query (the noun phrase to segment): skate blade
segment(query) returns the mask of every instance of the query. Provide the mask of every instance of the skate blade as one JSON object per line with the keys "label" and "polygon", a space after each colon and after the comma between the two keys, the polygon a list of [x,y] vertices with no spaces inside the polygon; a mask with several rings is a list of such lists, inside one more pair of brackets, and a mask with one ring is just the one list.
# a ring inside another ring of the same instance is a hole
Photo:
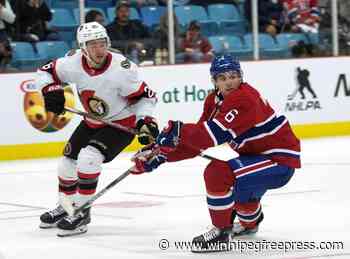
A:
{"label": "skate blade", "polygon": [[58,233],[57,234],[58,237],[65,237],[78,235],[86,233],[88,229],[87,225],[83,225],[85,226],[81,226],[74,230],[69,230],[59,229]]}
{"label": "skate blade", "polygon": [[57,222],[55,223],[47,223],[41,222],[39,226],[39,228],[43,229],[47,229],[56,228],[57,226]]}

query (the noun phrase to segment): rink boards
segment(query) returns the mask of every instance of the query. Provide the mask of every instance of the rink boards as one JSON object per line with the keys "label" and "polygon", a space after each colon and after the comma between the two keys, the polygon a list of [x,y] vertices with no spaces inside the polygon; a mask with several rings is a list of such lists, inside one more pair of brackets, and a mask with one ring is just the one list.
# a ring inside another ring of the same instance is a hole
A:
{"label": "rink boards", "polygon": [[[242,62],[242,67],[244,74],[244,80],[259,90],[277,112],[285,114],[292,124],[297,135],[302,138],[344,135],[350,135],[350,88],[347,84],[350,76],[348,69],[350,58],[327,58],[249,62]],[[34,82],[35,73],[19,73],[15,74],[1,74],[0,77],[3,94],[2,123],[0,139],[0,160],[32,158],[56,156],[60,155],[65,142],[78,124],[81,118],[70,114],[57,118],[45,112],[42,100],[36,89]],[[209,74],[209,64],[200,64],[196,65],[184,65],[149,67],[140,68],[143,77],[150,87],[157,91],[158,105],[154,115],[162,128],[168,119],[179,120],[186,122],[195,122],[200,116],[205,98],[209,91],[213,88]],[[66,90],[66,97],[72,106],[74,102],[77,108],[82,109],[72,84],[73,93]],[[132,145],[128,147],[128,151],[136,150],[139,146],[135,140]]]}

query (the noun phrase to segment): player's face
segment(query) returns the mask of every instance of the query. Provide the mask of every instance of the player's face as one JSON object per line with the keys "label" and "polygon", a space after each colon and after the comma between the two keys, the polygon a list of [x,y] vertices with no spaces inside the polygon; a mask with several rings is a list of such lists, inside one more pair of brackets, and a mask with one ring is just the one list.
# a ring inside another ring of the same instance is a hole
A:
{"label": "player's face", "polygon": [[106,39],[101,39],[97,40],[89,41],[87,44],[87,51],[89,55],[89,56],[94,62],[98,64],[102,64],[104,62],[107,55],[107,52],[108,48]]}
{"label": "player's face", "polygon": [[220,92],[224,95],[228,94],[231,90],[237,89],[241,83],[241,77],[239,73],[237,72],[227,72],[225,73],[224,73],[217,75],[215,82],[215,84],[218,88]]}

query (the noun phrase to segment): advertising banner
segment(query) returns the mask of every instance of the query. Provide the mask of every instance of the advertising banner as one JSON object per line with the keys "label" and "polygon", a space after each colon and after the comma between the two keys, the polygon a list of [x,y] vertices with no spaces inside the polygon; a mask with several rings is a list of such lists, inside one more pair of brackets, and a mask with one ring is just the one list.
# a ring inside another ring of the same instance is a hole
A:
{"label": "advertising banner", "polygon": [[[277,112],[285,114],[300,137],[314,137],[350,134],[350,117],[349,108],[350,92],[348,66],[350,58],[320,58],[315,59],[281,60],[253,62],[242,62],[243,79],[261,92],[262,96],[267,99]],[[21,152],[21,148],[27,149],[39,144],[40,154],[35,157],[58,154],[56,143],[61,147],[71,134],[82,118],[68,113],[58,116],[45,112],[43,100],[34,83],[35,73],[19,73],[17,74],[0,74],[3,96],[3,106],[1,114],[3,120],[0,138],[0,159],[24,158],[27,151]],[[154,115],[158,120],[160,127],[164,127],[169,119],[187,122],[196,122],[200,117],[206,96],[214,88],[209,73],[209,64],[200,64],[196,65],[184,65],[149,67],[140,68],[140,72],[149,86],[157,92],[158,104]],[[65,88],[66,106],[82,109],[74,85],[66,84]],[[9,149],[17,151],[9,157]],[[52,148],[45,148],[46,143],[51,143]],[[131,149],[138,148],[136,142]]]}

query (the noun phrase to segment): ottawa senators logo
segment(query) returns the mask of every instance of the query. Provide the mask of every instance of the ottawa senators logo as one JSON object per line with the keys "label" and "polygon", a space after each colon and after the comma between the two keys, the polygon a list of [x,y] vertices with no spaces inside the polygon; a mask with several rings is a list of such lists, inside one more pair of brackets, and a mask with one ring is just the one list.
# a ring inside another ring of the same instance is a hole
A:
{"label": "ottawa senators logo", "polygon": [[95,96],[93,96],[89,98],[87,102],[89,109],[94,116],[99,117],[103,117],[108,114],[108,106],[105,101]]}

